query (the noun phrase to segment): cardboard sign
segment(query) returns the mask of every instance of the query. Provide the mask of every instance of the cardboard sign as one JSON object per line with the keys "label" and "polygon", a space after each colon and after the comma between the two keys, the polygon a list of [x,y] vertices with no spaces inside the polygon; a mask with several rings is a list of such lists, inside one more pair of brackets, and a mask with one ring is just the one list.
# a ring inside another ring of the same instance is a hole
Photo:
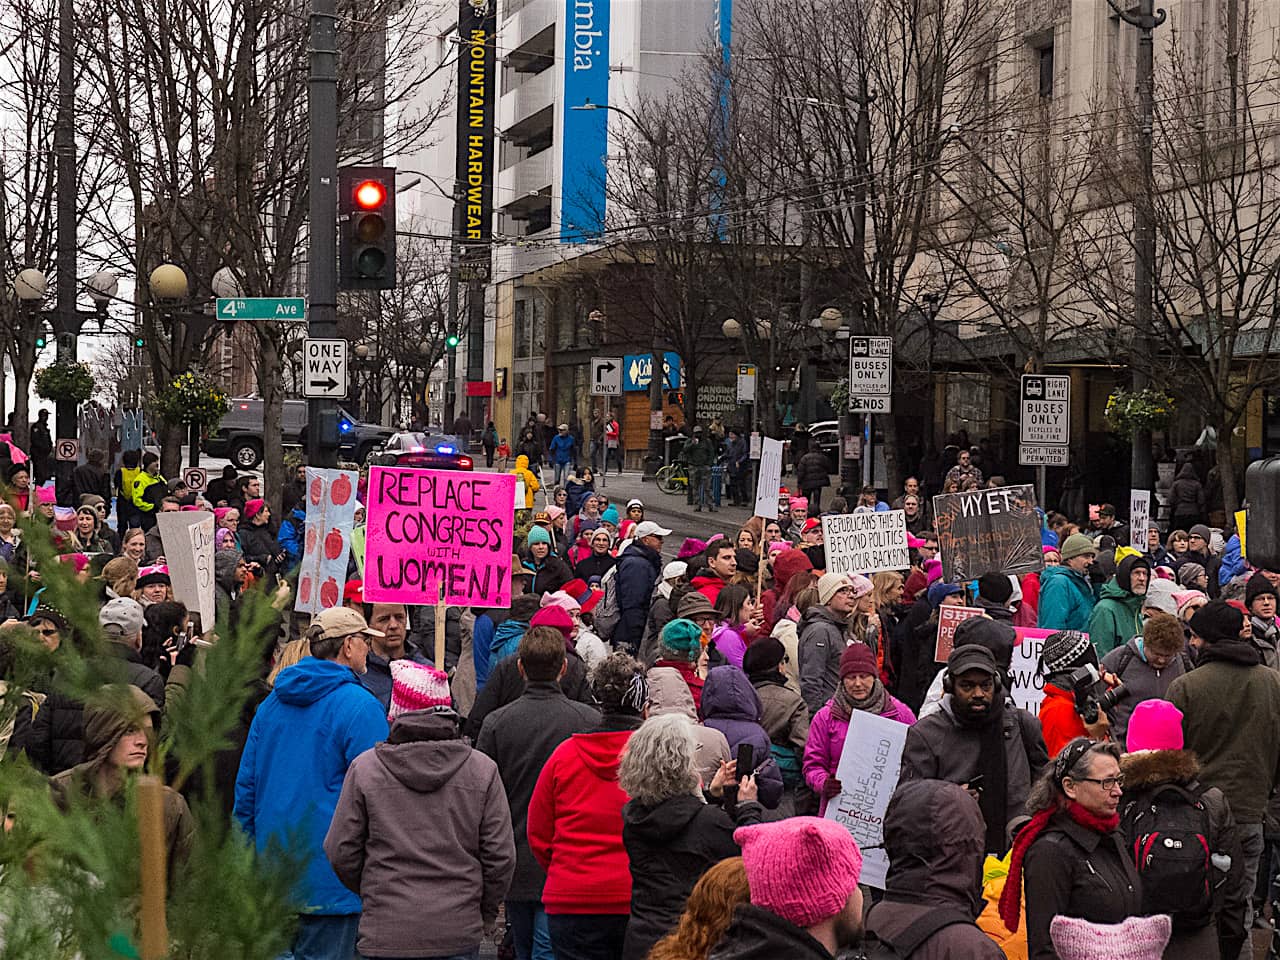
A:
{"label": "cardboard sign", "polygon": [[975,579],[989,572],[1019,575],[1040,570],[1043,566],[1043,554],[1033,485],[1026,484],[964,493],[938,495],[933,498],[935,522],[943,568],[943,580],[951,583]]}
{"label": "cardboard sign", "polygon": [[412,469],[374,466],[369,472],[364,593],[367,602],[398,602],[413,605],[434,604],[443,583],[446,603],[452,606],[509,607],[516,479],[513,475]]}
{"label": "cardboard sign", "polygon": [[945,663],[953,650],[956,628],[965,620],[984,615],[984,611],[978,608],[947,605],[938,606],[938,626],[935,650],[935,662]]}
{"label": "cardboard sign", "polygon": [[779,516],[778,509],[779,503],[778,492],[781,482],[783,451],[783,441],[771,438],[762,438],[755,500],[754,515],[764,518],[775,519]]}
{"label": "cardboard sign", "polygon": [[300,567],[295,610],[312,614],[341,604],[346,579],[354,516],[357,503],[356,492],[359,478],[357,472],[307,467],[306,472],[305,500],[306,512],[303,554]]}
{"label": "cardboard sign", "polygon": [[854,837],[863,855],[860,883],[884,890],[889,858],[883,848],[883,818],[898,783],[908,725],[861,710],[854,710],[850,720],[848,733],[836,773],[843,791],[828,804],[824,817],[843,824]]}
{"label": "cardboard sign", "polygon": [[1010,669],[1011,695],[1016,705],[1036,716],[1044,698],[1044,678],[1040,673],[1040,660],[1045,638],[1057,631],[1039,628],[1015,627],[1017,638]]}
{"label": "cardboard sign", "polygon": [[1141,553],[1146,554],[1148,550],[1147,540],[1150,523],[1150,491],[1133,489],[1130,494],[1130,546]]}
{"label": "cardboard sign", "polygon": [[199,614],[202,631],[212,631],[215,621],[214,588],[215,523],[213,514],[205,511],[182,511],[156,514],[156,518],[175,599],[185,604],[191,612]]}
{"label": "cardboard sign", "polygon": [[828,515],[822,517],[827,572],[844,574],[867,573],[885,570],[905,570],[910,567],[905,516],[902,510]]}

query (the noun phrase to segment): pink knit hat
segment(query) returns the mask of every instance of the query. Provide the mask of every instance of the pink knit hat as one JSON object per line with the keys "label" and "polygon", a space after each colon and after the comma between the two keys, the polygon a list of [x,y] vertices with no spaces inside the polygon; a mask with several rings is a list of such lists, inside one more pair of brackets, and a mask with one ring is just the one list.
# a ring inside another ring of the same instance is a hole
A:
{"label": "pink knit hat", "polygon": [[56,492],[54,486],[41,486],[36,488],[37,504],[56,504]]}
{"label": "pink knit hat", "polygon": [[794,496],[789,499],[789,510],[795,510],[800,509],[807,510],[808,506],[808,499],[802,496]]}
{"label": "pink knit hat", "polygon": [[1157,699],[1141,701],[1134,709],[1128,724],[1126,747],[1129,753],[1147,750],[1182,750],[1184,746],[1183,713],[1172,703]]}
{"label": "pink knit hat", "polygon": [[1051,939],[1059,960],[1160,960],[1171,936],[1171,918],[1166,915],[1143,917],[1131,917],[1116,925],[1094,924],[1081,919],[1060,915],[1052,919],[1050,927]]}
{"label": "pink knit hat", "polygon": [[941,578],[942,574],[942,564],[940,559],[934,557],[924,562],[922,568],[926,575],[928,584],[932,584]]}
{"label": "pink knit hat", "polygon": [[530,627],[541,626],[548,626],[560,631],[567,641],[571,639],[574,627],[572,618],[565,608],[558,605],[548,605],[543,607],[534,614],[530,621]]}
{"label": "pink knit hat", "polygon": [[1177,611],[1180,618],[1189,603],[1199,600],[1208,601],[1208,597],[1203,591],[1197,590],[1188,590],[1174,593],[1173,598],[1177,605]]}
{"label": "pink knit hat", "polygon": [[840,913],[858,883],[863,857],[848,829],[831,820],[808,816],[742,827],[734,831],[734,839],[741,847],[744,868],[748,878],[752,903],[802,928],[810,927]]}
{"label": "pink knit hat", "polygon": [[411,712],[427,710],[433,712],[452,712],[452,704],[447,674],[431,666],[404,659],[397,659],[390,662],[390,671],[392,678],[392,690],[388,716],[388,723],[398,717]]}
{"label": "pink knit hat", "polygon": [[872,581],[868,578],[859,574],[850,574],[849,579],[853,587],[854,594],[854,598],[858,599],[872,592],[873,588]]}

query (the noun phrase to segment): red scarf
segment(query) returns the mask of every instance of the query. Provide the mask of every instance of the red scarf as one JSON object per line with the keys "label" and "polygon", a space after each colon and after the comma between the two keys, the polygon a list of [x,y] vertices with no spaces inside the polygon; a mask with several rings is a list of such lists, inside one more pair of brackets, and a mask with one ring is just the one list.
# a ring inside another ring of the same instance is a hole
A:
{"label": "red scarf", "polygon": [[[1012,934],[1018,931],[1021,915],[1022,869],[1023,859],[1028,849],[1044,830],[1058,810],[1051,808],[1037,813],[1019,833],[1014,842],[1008,875],[999,901],[998,914],[1006,927]],[[1119,814],[1115,813],[1106,818],[1095,815],[1074,801],[1069,801],[1063,809],[1076,823],[1101,834],[1113,832],[1119,826]]]}

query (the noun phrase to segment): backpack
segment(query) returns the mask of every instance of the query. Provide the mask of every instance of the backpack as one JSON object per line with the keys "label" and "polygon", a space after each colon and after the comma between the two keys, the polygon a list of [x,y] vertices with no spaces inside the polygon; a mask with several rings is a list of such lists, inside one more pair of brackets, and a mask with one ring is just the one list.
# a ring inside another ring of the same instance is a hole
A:
{"label": "backpack", "polygon": [[867,917],[868,929],[864,939],[860,960],[907,960],[936,933],[947,927],[958,924],[976,925],[972,917],[944,910],[935,910],[923,915],[892,942],[881,938],[870,930],[874,907]]}
{"label": "backpack", "polygon": [[[1120,648],[1122,652],[1117,659],[1114,675],[1122,680],[1126,670],[1137,657],[1134,651],[1126,645]],[[1191,673],[1193,665],[1187,653],[1181,651],[1176,658],[1181,661],[1185,673]]]}
{"label": "backpack", "polygon": [[1159,785],[1149,796],[1125,804],[1121,818],[1120,829],[1133,854],[1137,873],[1142,879],[1143,911],[1171,914],[1175,931],[1200,929],[1212,921],[1215,907],[1215,888],[1210,837],[1211,825],[1209,813],[1203,801],[1196,793],[1175,782]]}
{"label": "backpack", "polygon": [[620,611],[618,603],[616,574],[617,564],[609,569],[601,580],[601,584],[604,589],[604,594],[594,610],[593,617],[594,632],[604,640],[611,641],[613,632],[620,620]]}

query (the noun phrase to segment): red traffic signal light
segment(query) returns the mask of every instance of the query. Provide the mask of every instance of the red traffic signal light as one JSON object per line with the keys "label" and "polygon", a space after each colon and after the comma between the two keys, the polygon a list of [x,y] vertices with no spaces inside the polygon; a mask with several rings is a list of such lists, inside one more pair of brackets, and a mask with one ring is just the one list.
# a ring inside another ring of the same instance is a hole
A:
{"label": "red traffic signal light", "polygon": [[339,172],[339,285],[341,289],[356,290],[392,289],[395,285],[395,247],[396,243],[394,177],[394,167],[343,167]]}

